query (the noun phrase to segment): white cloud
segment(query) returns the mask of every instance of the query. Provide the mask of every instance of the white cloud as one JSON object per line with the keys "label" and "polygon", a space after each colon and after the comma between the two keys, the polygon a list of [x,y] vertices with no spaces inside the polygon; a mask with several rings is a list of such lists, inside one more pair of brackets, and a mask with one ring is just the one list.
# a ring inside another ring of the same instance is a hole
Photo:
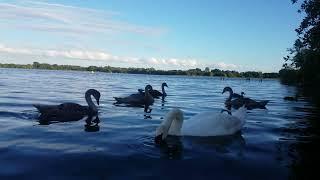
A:
{"label": "white cloud", "polygon": [[235,69],[240,68],[240,66],[233,64],[228,64],[223,62],[220,62],[210,65],[213,69],[214,68],[226,70],[237,70]]}
{"label": "white cloud", "polygon": [[33,53],[32,51],[28,49],[18,48],[19,49],[8,47],[2,44],[0,44],[0,52],[3,52],[13,54],[19,54],[32,55]]}
{"label": "white cloud", "polygon": [[196,59],[165,58],[157,58],[153,57],[149,58],[129,57],[124,57],[115,55],[102,51],[91,50],[77,49],[64,50],[50,49],[38,49],[30,48],[10,47],[0,43],[0,53],[6,53],[12,55],[22,55],[37,56],[42,57],[64,59],[84,60],[105,62],[106,65],[109,65],[113,63],[121,63],[127,66],[144,67],[153,67],[159,69],[181,69],[202,68],[209,67],[212,69],[216,68],[224,70],[236,70],[238,71],[242,69],[242,67],[234,64],[229,64],[222,62],[208,64]]}
{"label": "white cloud", "polygon": [[[128,62],[128,60],[125,60],[107,53],[99,51],[76,50],[48,50],[36,49],[20,48],[16,48],[8,47],[4,44],[0,44],[0,52],[12,54],[29,55],[39,56],[52,57],[56,58],[56,57],[73,59],[88,60],[114,61],[119,62]],[[136,61],[132,59],[132,63]]]}
{"label": "white cloud", "polygon": [[170,68],[170,67],[174,68],[178,67],[179,68],[193,68],[197,66],[197,65],[201,65],[197,60],[191,59],[185,59],[167,58],[169,59],[159,58],[158,59],[153,57],[152,58],[144,59],[143,61],[152,66],[163,67],[165,67]]}
{"label": "white cloud", "polygon": [[0,17],[10,19],[8,18],[15,19],[31,19],[46,20],[50,20],[64,22],[68,22],[66,18],[64,16],[57,14],[52,13],[47,11],[43,11],[43,10],[39,8],[35,8],[20,6],[13,4],[4,3],[0,3],[0,9],[1,9],[0,13]]}
{"label": "white cloud", "polygon": [[119,14],[116,12],[109,12],[86,8],[56,4],[41,2],[30,1],[20,2],[21,1],[13,3],[0,3],[0,24],[3,23],[6,27],[13,28],[21,28],[52,33],[56,32],[61,33],[83,34],[98,33],[105,33],[112,32],[117,33],[126,32],[147,35],[160,35],[166,32],[165,28],[151,27],[129,23],[124,21],[116,20]]}
{"label": "white cloud", "polygon": [[9,47],[3,44],[0,44],[0,53],[6,53],[16,55],[16,54],[21,55],[25,55],[40,56],[52,58],[63,58],[81,60],[106,61],[104,62],[109,63],[115,62],[120,63],[128,63],[131,65],[147,66],[151,67],[166,68],[192,68],[200,64],[195,60],[180,59],[170,58],[166,59],[148,58],[126,57],[122,57],[114,55],[101,51],[75,49],[67,50],[43,49],[35,49],[25,48]]}

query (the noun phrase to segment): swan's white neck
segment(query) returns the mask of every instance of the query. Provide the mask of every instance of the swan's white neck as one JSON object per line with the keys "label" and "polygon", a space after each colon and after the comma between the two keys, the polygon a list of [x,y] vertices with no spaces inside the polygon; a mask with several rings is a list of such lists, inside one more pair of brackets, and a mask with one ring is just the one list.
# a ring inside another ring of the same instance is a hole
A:
{"label": "swan's white neck", "polygon": [[86,101],[89,107],[89,109],[93,110],[94,112],[98,112],[97,106],[93,103],[91,96],[93,94],[89,93],[86,93],[85,96]]}
{"label": "swan's white neck", "polygon": [[163,134],[162,135],[162,139],[165,139],[168,134],[173,135],[180,136],[181,134],[181,130],[183,123],[183,112],[179,109],[175,108],[168,113],[167,114],[164,119],[164,120],[157,129],[156,132],[156,136]]}

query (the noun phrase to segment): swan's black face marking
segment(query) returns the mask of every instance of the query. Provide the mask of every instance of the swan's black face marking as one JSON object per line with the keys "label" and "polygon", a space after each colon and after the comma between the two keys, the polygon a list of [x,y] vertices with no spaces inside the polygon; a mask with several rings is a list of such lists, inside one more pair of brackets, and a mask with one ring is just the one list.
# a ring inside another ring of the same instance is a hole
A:
{"label": "swan's black face marking", "polygon": [[159,134],[161,135],[156,136],[154,140],[157,145],[162,145],[166,143],[164,139],[163,141],[163,133]]}
{"label": "swan's black face marking", "polygon": [[228,91],[231,92],[232,92],[232,89],[229,87],[225,87],[222,92],[222,94]]}
{"label": "swan's black face marking", "polygon": [[151,90],[153,90],[152,86],[150,85],[148,85],[144,88],[150,91]]}
{"label": "swan's black face marking", "polygon": [[161,85],[167,87],[169,86],[165,83],[164,83]]}
{"label": "swan's black face marking", "polygon": [[149,92],[153,91],[153,89],[151,85],[147,85],[145,88],[145,92],[148,91]]}

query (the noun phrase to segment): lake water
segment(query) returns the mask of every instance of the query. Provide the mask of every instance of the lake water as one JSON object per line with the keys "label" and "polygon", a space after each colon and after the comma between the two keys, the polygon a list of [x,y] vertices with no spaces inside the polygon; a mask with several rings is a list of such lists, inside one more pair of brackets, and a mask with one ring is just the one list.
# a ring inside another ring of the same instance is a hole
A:
{"label": "lake water", "polygon": [[[318,160],[319,149],[316,145],[319,139],[319,110],[311,104],[310,98],[301,96],[297,102],[283,101],[284,96],[293,96],[299,92],[293,87],[283,85],[277,80],[265,80],[261,82],[257,80],[229,79],[222,80],[211,77],[166,76],[115,74],[66,71],[27,70],[16,69],[0,69],[0,179],[12,178],[27,179],[172,179],[180,178],[195,179],[308,179],[312,174],[312,161]],[[249,111],[246,123],[242,131],[235,135],[224,137],[189,137],[173,138],[171,145],[166,147],[159,147],[154,144],[154,135],[156,127],[161,123],[165,114],[173,107],[179,107],[184,111],[186,119],[198,113],[205,111],[220,111],[223,107],[227,94],[220,94],[225,86],[230,86],[238,93],[244,91],[248,97],[255,99],[270,100],[267,109],[255,109]],[[49,104],[58,104],[64,102],[73,102],[85,105],[84,92],[90,88],[95,88],[101,92],[99,115],[100,122],[92,132],[85,131],[86,120],[40,125],[37,119],[38,113],[32,104],[36,103]],[[151,113],[145,113],[143,108],[114,106],[113,96],[124,96],[135,92],[149,83],[156,89],[160,89],[160,84],[165,81],[168,85],[167,91],[168,95],[163,103],[160,98],[154,102]]]}

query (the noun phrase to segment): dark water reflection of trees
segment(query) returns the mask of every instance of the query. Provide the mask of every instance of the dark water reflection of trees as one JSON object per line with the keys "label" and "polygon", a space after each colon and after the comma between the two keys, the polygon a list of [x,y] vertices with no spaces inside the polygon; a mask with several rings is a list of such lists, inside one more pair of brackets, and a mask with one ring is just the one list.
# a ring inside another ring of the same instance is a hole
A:
{"label": "dark water reflection of trees", "polygon": [[[289,169],[289,179],[317,179],[317,171],[319,166],[320,160],[320,148],[319,144],[320,136],[320,121],[319,94],[309,89],[298,89],[297,93],[307,99],[313,106],[301,108],[293,107],[293,111],[298,112],[302,112],[306,115],[301,119],[297,118],[291,122],[283,129],[281,131],[283,138],[281,138],[277,147],[279,156],[277,157],[280,162],[285,161],[285,163]],[[285,156],[289,159],[284,159]]]}

